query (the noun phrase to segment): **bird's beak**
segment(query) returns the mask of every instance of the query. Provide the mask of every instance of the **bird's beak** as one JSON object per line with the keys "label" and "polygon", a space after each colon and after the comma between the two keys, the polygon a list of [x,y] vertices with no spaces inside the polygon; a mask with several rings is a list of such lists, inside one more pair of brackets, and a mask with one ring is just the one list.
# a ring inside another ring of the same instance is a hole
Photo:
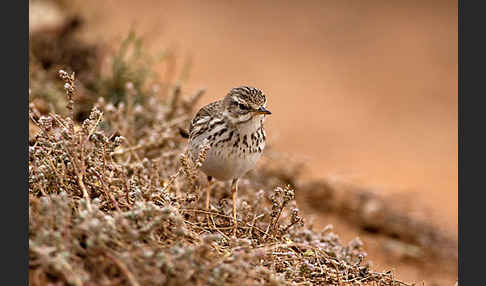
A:
{"label": "bird's beak", "polygon": [[268,115],[273,114],[270,111],[263,107],[260,107],[260,108],[254,111],[257,114],[263,114]]}

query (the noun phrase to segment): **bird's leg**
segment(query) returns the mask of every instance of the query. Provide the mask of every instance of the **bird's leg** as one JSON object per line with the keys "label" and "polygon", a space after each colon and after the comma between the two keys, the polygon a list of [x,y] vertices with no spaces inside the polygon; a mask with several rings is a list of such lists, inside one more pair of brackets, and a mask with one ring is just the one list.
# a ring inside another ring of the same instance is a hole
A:
{"label": "bird's leg", "polygon": [[238,178],[236,178],[232,180],[231,189],[232,193],[233,205],[233,236],[236,237],[237,228],[238,226],[237,222],[236,209],[237,192],[238,188]]}
{"label": "bird's leg", "polygon": [[210,204],[210,196],[212,181],[212,177],[210,176],[207,177],[208,183],[206,190],[206,202],[205,206],[207,221],[208,226],[211,226],[210,221],[210,217],[209,213],[210,209],[209,210]]}

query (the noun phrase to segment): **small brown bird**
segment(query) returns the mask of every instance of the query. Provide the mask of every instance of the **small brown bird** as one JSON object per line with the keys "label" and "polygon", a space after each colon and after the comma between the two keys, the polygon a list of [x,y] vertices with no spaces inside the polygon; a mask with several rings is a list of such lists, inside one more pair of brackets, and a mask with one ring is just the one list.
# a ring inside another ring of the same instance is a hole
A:
{"label": "small brown bird", "polygon": [[232,89],[222,100],[213,102],[201,108],[191,122],[189,133],[189,141],[188,146],[194,161],[197,157],[201,148],[206,141],[210,148],[200,169],[208,176],[208,185],[206,193],[206,210],[209,211],[210,193],[210,185],[213,178],[224,181],[232,180],[231,187],[233,202],[233,235],[236,235],[237,227],[236,205],[238,184],[238,179],[254,167],[265,146],[266,136],[263,124],[266,116],[272,113],[266,109],[266,98],[264,93],[259,89],[247,86],[241,86]]}

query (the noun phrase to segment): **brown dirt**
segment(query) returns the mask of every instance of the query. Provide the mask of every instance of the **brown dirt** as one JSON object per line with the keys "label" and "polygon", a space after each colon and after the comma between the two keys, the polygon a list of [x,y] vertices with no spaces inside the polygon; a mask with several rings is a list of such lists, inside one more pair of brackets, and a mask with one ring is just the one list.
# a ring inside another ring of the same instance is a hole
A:
{"label": "brown dirt", "polygon": [[[79,1],[78,6],[89,11],[84,30],[87,38],[117,41],[133,26],[146,37],[153,51],[160,51],[167,47],[175,48],[180,58],[192,57],[192,67],[187,87],[192,90],[207,86],[208,93],[199,104],[205,104],[223,95],[234,85],[249,84],[263,89],[268,95],[269,107],[273,113],[267,124],[271,143],[275,149],[307,162],[310,168],[309,176],[351,181],[386,195],[394,194],[402,200],[420,208],[436,224],[457,237],[457,67],[457,1],[308,1],[304,4],[294,1],[276,2],[270,1],[120,1]],[[442,265],[422,265],[386,256],[381,250],[380,242],[339,220],[308,209],[307,213],[317,216],[316,225],[321,227],[331,222],[345,241],[357,235],[363,236],[375,265],[393,268],[402,280],[453,285],[457,277],[457,261],[450,267]]]}

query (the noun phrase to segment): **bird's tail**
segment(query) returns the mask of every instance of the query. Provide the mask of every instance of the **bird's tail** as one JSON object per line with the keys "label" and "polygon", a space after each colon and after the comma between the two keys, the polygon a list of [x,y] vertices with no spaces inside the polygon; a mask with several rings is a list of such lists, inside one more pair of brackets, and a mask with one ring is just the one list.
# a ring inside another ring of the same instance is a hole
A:
{"label": "bird's tail", "polygon": [[179,128],[179,133],[182,137],[187,139],[189,138],[189,134],[185,129],[181,128]]}

